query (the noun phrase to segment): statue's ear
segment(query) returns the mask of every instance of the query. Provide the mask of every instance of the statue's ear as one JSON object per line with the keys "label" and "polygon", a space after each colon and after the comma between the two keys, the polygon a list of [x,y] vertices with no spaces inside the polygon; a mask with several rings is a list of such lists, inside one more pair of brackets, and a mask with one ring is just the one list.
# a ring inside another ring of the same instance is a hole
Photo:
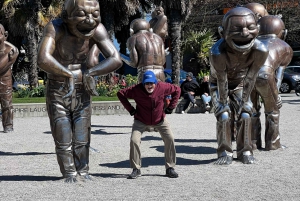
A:
{"label": "statue's ear", "polygon": [[223,29],[223,27],[221,26],[218,27],[218,32],[221,38],[224,38]]}
{"label": "statue's ear", "polygon": [[4,34],[5,38],[9,37],[8,36],[8,31],[5,31]]}
{"label": "statue's ear", "polygon": [[134,31],[131,27],[130,29],[130,35],[131,37],[134,33]]}
{"label": "statue's ear", "polygon": [[287,29],[283,29],[285,30],[282,30],[282,34],[281,39],[284,40],[286,39],[287,34],[288,30]]}

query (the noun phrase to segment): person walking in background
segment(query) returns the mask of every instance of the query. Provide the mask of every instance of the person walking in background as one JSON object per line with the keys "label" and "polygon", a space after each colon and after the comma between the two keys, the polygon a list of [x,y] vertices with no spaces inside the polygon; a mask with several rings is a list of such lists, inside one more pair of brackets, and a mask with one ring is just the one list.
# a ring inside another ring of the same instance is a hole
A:
{"label": "person walking in background", "polygon": [[204,102],[206,111],[210,110],[210,103],[211,99],[209,87],[209,76],[204,76],[203,79],[202,83],[200,85],[200,93],[202,101]]}
{"label": "person walking in background", "polygon": [[[173,133],[167,120],[164,114],[171,114],[179,99],[181,90],[178,86],[163,82],[158,82],[156,77],[153,71],[146,71],[143,76],[142,84],[140,83],[131,87],[120,90],[117,94],[120,101],[134,119],[130,143],[130,165],[133,170],[128,179],[135,179],[141,175],[141,151],[140,153],[141,136],[145,130],[154,128],[159,132],[164,142],[165,158],[166,175],[171,178],[177,178],[178,176],[174,169],[176,161],[176,153]],[[167,108],[164,109],[164,99],[167,95],[173,96]],[[127,99],[134,99],[136,103],[136,107],[135,109]]]}
{"label": "person walking in background", "polygon": [[192,72],[188,72],[186,76],[186,80],[181,84],[181,90],[182,94],[181,94],[186,101],[186,102],[183,108],[182,113],[185,113],[185,111],[189,106],[191,102],[193,106],[191,107],[195,107],[198,106],[194,103],[196,102],[195,97],[196,92],[200,89],[200,87],[197,81],[193,80],[193,76]]}

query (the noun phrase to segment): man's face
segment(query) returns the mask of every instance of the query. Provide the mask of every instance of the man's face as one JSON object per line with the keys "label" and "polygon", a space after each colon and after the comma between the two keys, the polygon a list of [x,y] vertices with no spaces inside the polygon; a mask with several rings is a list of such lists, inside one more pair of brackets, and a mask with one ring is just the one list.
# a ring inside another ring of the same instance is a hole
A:
{"label": "man's face", "polygon": [[192,79],[192,77],[190,76],[186,76],[186,79],[189,81],[193,80]]}
{"label": "man's face", "polygon": [[156,84],[151,82],[146,82],[144,85],[145,88],[148,93],[153,93],[154,90],[156,86]]}
{"label": "man's face", "polygon": [[240,52],[244,52],[251,49],[257,36],[259,32],[258,25],[257,27],[256,21],[253,15],[246,15],[244,16],[233,16],[228,19],[226,28],[225,26],[224,29],[224,38],[226,42],[231,48]]}
{"label": "man's face", "polygon": [[73,9],[67,8],[65,8],[66,10],[71,11],[68,15],[67,23],[68,27],[69,28],[71,33],[80,38],[87,39],[92,37],[93,36],[97,26],[99,25],[100,21],[100,9],[99,4],[97,1],[93,0],[77,0]]}

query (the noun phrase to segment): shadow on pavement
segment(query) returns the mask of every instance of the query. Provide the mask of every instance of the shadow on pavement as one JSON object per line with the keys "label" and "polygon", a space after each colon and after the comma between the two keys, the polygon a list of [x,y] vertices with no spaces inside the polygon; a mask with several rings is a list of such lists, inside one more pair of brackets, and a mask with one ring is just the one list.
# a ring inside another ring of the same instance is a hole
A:
{"label": "shadow on pavement", "polygon": [[[110,173],[106,173],[100,174],[102,173],[96,174],[90,174],[95,177],[110,178],[127,178],[131,172],[131,169],[128,168],[128,174],[120,174]],[[160,174],[143,174],[143,171],[142,173],[142,177],[154,177],[152,176],[161,177],[166,177],[166,175]]]}
{"label": "shadow on pavement", "polygon": [[1,152],[0,150],[0,156],[10,156],[25,155],[42,155],[55,154],[54,152],[52,153],[45,153],[33,152],[19,153],[5,152]]}
{"label": "shadow on pavement", "polygon": [[97,127],[110,128],[130,128],[133,126],[114,126],[100,125],[91,125],[91,127]]}
{"label": "shadow on pavement", "polygon": [[[217,152],[215,148],[210,147],[198,146],[200,147],[195,147],[180,145],[176,145],[176,153],[194,154],[215,154]],[[164,146],[154,146],[150,148],[154,148],[158,151],[163,153],[164,151]]]}
{"label": "shadow on pavement", "polygon": [[[110,133],[103,130],[105,129],[99,129],[97,130],[91,131],[91,134],[94,135],[112,135],[125,134],[129,134],[127,133]],[[42,133],[46,134],[52,134],[52,132],[50,131],[46,131]]]}
{"label": "shadow on pavement", "polygon": [[[164,157],[144,157],[146,158],[142,158],[142,167],[157,166],[161,165],[164,166],[165,162],[165,161]],[[178,157],[176,159],[176,165],[193,165],[208,164],[216,160],[217,159],[205,160],[195,160]],[[117,163],[111,163],[99,164],[99,166],[101,166],[113,168],[130,168],[130,165],[129,160],[124,160],[126,161],[115,162]]]}
{"label": "shadow on pavement", "polygon": [[0,176],[0,181],[54,181],[62,179],[62,177],[43,176],[24,175],[8,175],[4,176]]}
{"label": "shadow on pavement", "polygon": [[[175,139],[175,142],[181,143],[185,143],[200,142],[208,143],[212,142],[216,143],[217,141],[218,140],[210,139]],[[142,141],[149,141],[153,140],[153,141],[155,140],[160,141],[163,139],[160,136],[159,137],[153,136],[146,136],[142,138]],[[177,147],[176,144],[175,146]],[[159,135],[159,132],[158,134]]]}

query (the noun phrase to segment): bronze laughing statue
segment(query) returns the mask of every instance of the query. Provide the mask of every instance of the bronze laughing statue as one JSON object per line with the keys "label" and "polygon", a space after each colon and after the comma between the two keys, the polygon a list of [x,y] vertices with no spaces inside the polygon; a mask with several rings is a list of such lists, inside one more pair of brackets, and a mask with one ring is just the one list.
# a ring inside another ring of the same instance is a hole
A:
{"label": "bronze laughing statue", "polygon": [[268,47],[269,51],[269,55],[263,66],[259,70],[254,89],[251,95],[251,99],[253,103],[254,109],[252,118],[253,132],[252,140],[253,144],[253,149],[262,148],[260,114],[260,102],[259,98],[261,96],[264,107],[266,120],[265,121],[265,150],[274,150],[281,147],[279,131],[279,118],[280,114],[279,110],[282,105],[281,97],[278,93],[283,76],[284,70],[291,60],[293,55],[293,50],[284,40],[287,32],[283,21],[277,16],[268,15],[259,19],[258,23],[260,26],[260,30],[258,39]]}
{"label": "bronze laughing statue", "polygon": [[[47,85],[47,97],[46,101],[48,114],[49,115],[52,134],[55,142],[57,158],[60,170],[67,183],[72,183],[77,181],[76,176],[78,173],[84,180],[91,180],[89,173],[89,154],[91,127],[91,98],[90,94],[95,94],[94,83],[93,76],[106,74],[119,68],[122,64],[119,54],[109,38],[106,30],[100,22],[100,9],[98,1],[94,0],[65,0],[62,14],[62,18],[54,20],[48,23],[44,30],[44,35],[39,47],[38,56],[38,64],[40,68],[47,72],[49,79]],[[95,66],[90,65],[95,63],[93,55],[90,51],[92,47],[100,50],[106,59]]]}
{"label": "bronze laughing statue", "polygon": [[149,31],[150,27],[149,22],[143,19],[136,19],[130,23],[130,27],[131,37],[127,41],[127,47],[130,53],[130,61],[123,60],[129,65],[138,69],[138,79],[141,83],[143,75],[145,71],[152,70],[155,74],[159,82],[160,81],[165,81],[164,68],[165,60],[166,62],[165,56],[164,43],[161,37],[154,33]]}
{"label": "bronze laughing statue", "polygon": [[237,123],[237,159],[246,164],[250,164],[254,163],[254,159],[252,150],[251,131],[251,126],[252,104],[250,98],[250,94],[254,86],[258,71],[268,56],[268,49],[256,38],[259,32],[259,27],[257,26],[255,14],[249,9],[241,7],[237,7],[229,11],[223,18],[221,27],[219,27],[219,32],[222,38],[212,47],[210,52],[211,72],[210,86],[212,98],[212,102],[215,108],[215,115],[217,119],[217,139],[218,145],[217,152],[218,158],[215,164],[222,165],[227,164],[231,164],[233,159],[233,152],[231,138],[230,122],[231,120],[230,116],[231,112],[229,105],[229,100],[232,107]]}
{"label": "bronze laughing statue", "polygon": [[15,46],[10,43],[6,41],[8,34],[8,33],[0,23],[0,95],[2,115],[2,123],[4,131],[4,133],[13,132],[13,117],[12,94],[12,71],[11,69],[19,54],[18,50]]}
{"label": "bronze laughing statue", "polygon": [[165,40],[165,39],[168,35],[168,29],[167,18],[164,14],[164,10],[161,4],[160,6],[156,7],[152,13],[152,15],[151,13],[152,19],[148,22],[150,23],[150,27],[152,28],[154,33],[158,34],[163,40],[164,42]]}

